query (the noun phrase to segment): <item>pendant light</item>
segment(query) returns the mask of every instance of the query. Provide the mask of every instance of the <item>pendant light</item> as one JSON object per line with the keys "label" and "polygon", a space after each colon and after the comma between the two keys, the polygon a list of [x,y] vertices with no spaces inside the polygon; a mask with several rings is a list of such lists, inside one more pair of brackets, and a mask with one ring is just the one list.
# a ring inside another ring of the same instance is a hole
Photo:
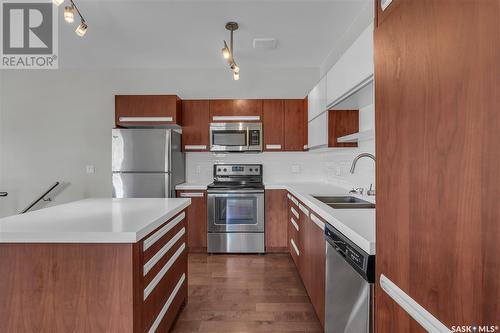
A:
{"label": "pendant light", "polygon": [[226,29],[230,31],[230,39],[229,48],[226,41],[224,39],[224,46],[221,51],[224,59],[228,62],[229,66],[233,73],[233,80],[239,80],[239,75],[240,69],[237,65],[234,59],[233,36],[234,30],[238,30],[239,26],[237,22],[228,22],[225,27]]}

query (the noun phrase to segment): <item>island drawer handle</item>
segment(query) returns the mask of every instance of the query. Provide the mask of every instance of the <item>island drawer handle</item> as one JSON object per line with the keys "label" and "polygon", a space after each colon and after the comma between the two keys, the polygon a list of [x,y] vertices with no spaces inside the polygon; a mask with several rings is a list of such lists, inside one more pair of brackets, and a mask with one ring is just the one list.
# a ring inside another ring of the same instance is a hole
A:
{"label": "island drawer handle", "polygon": [[298,219],[300,218],[300,216],[298,212],[292,207],[290,209],[293,215]]}
{"label": "island drawer handle", "polygon": [[181,277],[170,295],[157,317],[148,331],[148,333],[155,333],[162,320],[176,296],[179,291],[185,280],[185,272]]}
{"label": "island drawer handle", "polygon": [[320,228],[323,230],[325,229],[325,225],[323,221],[321,221],[318,217],[311,213],[310,217],[313,222]]}
{"label": "island drawer handle", "polygon": [[154,266],[175,244],[185,233],[185,228],[182,228],[179,232],[162,247],[145,265],[144,263],[143,272],[143,276],[146,276],[147,274]]}
{"label": "island drawer handle", "polygon": [[144,290],[144,295],[143,299],[146,300],[147,298],[162,279],[164,276],[173,265],[183,252],[186,246],[185,243],[183,243],[158,273]]}
{"label": "island drawer handle", "polygon": [[309,216],[309,211],[306,207],[301,204],[299,204],[299,208],[308,218]]}
{"label": "island drawer handle", "polygon": [[294,249],[297,255],[297,256],[301,256],[300,255],[299,251],[293,239],[290,240],[292,246]]}
{"label": "island drawer handle", "polygon": [[182,212],[182,213],[172,220],[165,225],[155,233],[145,240],[144,239],[143,246],[143,252],[144,252],[156,242],[185,218],[185,212]]}
{"label": "island drawer handle", "polygon": [[202,192],[181,192],[180,195],[182,197],[189,198],[200,197],[204,197],[204,193]]}

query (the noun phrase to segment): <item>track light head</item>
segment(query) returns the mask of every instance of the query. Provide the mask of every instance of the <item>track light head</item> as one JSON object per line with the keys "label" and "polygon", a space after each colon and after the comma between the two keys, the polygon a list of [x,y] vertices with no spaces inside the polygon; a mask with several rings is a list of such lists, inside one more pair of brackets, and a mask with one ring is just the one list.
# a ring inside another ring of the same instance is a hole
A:
{"label": "track light head", "polygon": [[86,34],[88,27],[85,21],[81,21],[80,25],[79,25],[75,31],[78,36],[82,37]]}
{"label": "track light head", "polygon": [[239,71],[238,73],[236,72],[233,73],[233,78],[235,81],[239,80]]}
{"label": "track light head", "polygon": [[73,23],[74,21],[74,14],[75,10],[73,6],[66,6],[64,9],[64,20],[68,23]]}
{"label": "track light head", "polygon": [[52,0],[52,3],[58,6],[59,6],[65,1],[63,0]]}
{"label": "track light head", "polygon": [[231,54],[230,55],[230,51],[227,45],[226,41],[224,41],[224,47],[222,48],[222,52],[223,58],[227,60],[229,59]]}

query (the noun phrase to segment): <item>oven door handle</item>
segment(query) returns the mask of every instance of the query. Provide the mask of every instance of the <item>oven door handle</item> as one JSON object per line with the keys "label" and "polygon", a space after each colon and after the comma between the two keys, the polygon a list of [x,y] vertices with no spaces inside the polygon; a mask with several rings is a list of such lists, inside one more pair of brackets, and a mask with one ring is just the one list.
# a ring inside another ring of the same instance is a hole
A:
{"label": "oven door handle", "polygon": [[229,194],[264,194],[264,190],[212,190],[208,191],[208,193],[209,197],[210,195]]}

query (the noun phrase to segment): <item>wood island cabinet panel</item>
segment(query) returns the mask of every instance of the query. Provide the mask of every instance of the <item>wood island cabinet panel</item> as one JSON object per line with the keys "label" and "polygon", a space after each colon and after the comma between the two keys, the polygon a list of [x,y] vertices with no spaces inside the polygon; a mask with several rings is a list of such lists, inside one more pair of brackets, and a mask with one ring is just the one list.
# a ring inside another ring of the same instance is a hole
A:
{"label": "wood island cabinet panel", "polygon": [[188,191],[184,190],[179,190],[177,193],[177,197],[187,197],[191,198],[191,205],[186,209],[187,215],[187,242],[190,253],[206,253],[207,249],[207,234],[208,230],[207,213],[207,192],[204,190],[192,190]]}
{"label": "wood island cabinet panel", "polygon": [[337,141],[337,138],[359,132],[359,110],[329,110],[328,113],[328,147],[356,147],[359,145],[356,143],[341,143]]}
{"label": "wood island cabinet panel", "polygon": [[265,190],[265,244],[266,252],[288,252],[288,214],[287,209],[288,207],[286,194],[287,190]]}
{"label": "wood island cabinet panel", "polygon": [[263,134],[264,132],[263,147],[264,151],[283,151],[285,147],[284,142],[285,119],[284,114],[284,101],[280,99],[276,99],[272,100],[263,100]]}
{"label": "wood island cabinet panel", "polygon": [[[182,101],[178,96],[174,95],[115,95],[115,124],[117,127],[140,126],[147,126],[170,125],[175,124],[182,125],[182,116],[181,112],[182,106]],[[172,121],[155,121],[147,120],[141,121],[142,117],[170,117]],[[134,118],[139,121],[126,120],[121,117]]]}
{"label": "wood island cabinet panel", "polygon": [[214,117],[219,116],[244,116],[256,116],[260,119],[252,120],[246,120],[251,122],[253,121],[258,122],[262,122],[262,100],[258,99],[227,99],[225,100],[210,100],[210,122],[227,122],[236,121],[240,122],[242,120],[214,120],[213,116]]}
{"label": "wood island cabinet panel", "polygon": [[308,291],[311,301],[322,326],[324,327],[325,317],[325,292],[326,284],[325,286],[326,262],[326,242],[324,238],[324,230],[317,225],[310,219],[308,225],[308,242],[306,247],[307,251],[309,269],[312,273]]}
{"label": "wood island cabinet panel", "polygon": [[377,332],[424,332],[423,328],[380,288],[379,277],[383,274],[446,326],[500,325],[500,204],[500,156],[498,144],[500,140],[500,93],[500,41],[499,37],[500,5],[499,0],[464,1],[436,0],[394,1],[390,13],[379,15],[378,26],[375,30],[375,95],[377,212],[376,217],[376,292],[375,320]]}
{"label": "wood island cabinet panel", "polygon": [[209,100],[182,100],[182,145],[184,151],[209,151]]}
{"label": "wood island cabinet panel", "polygon": [[288,99],[284,101],[285,128],[284,135],[284,151],[303,151],[307,149],[307,111],[306,102],[302,99]]}

